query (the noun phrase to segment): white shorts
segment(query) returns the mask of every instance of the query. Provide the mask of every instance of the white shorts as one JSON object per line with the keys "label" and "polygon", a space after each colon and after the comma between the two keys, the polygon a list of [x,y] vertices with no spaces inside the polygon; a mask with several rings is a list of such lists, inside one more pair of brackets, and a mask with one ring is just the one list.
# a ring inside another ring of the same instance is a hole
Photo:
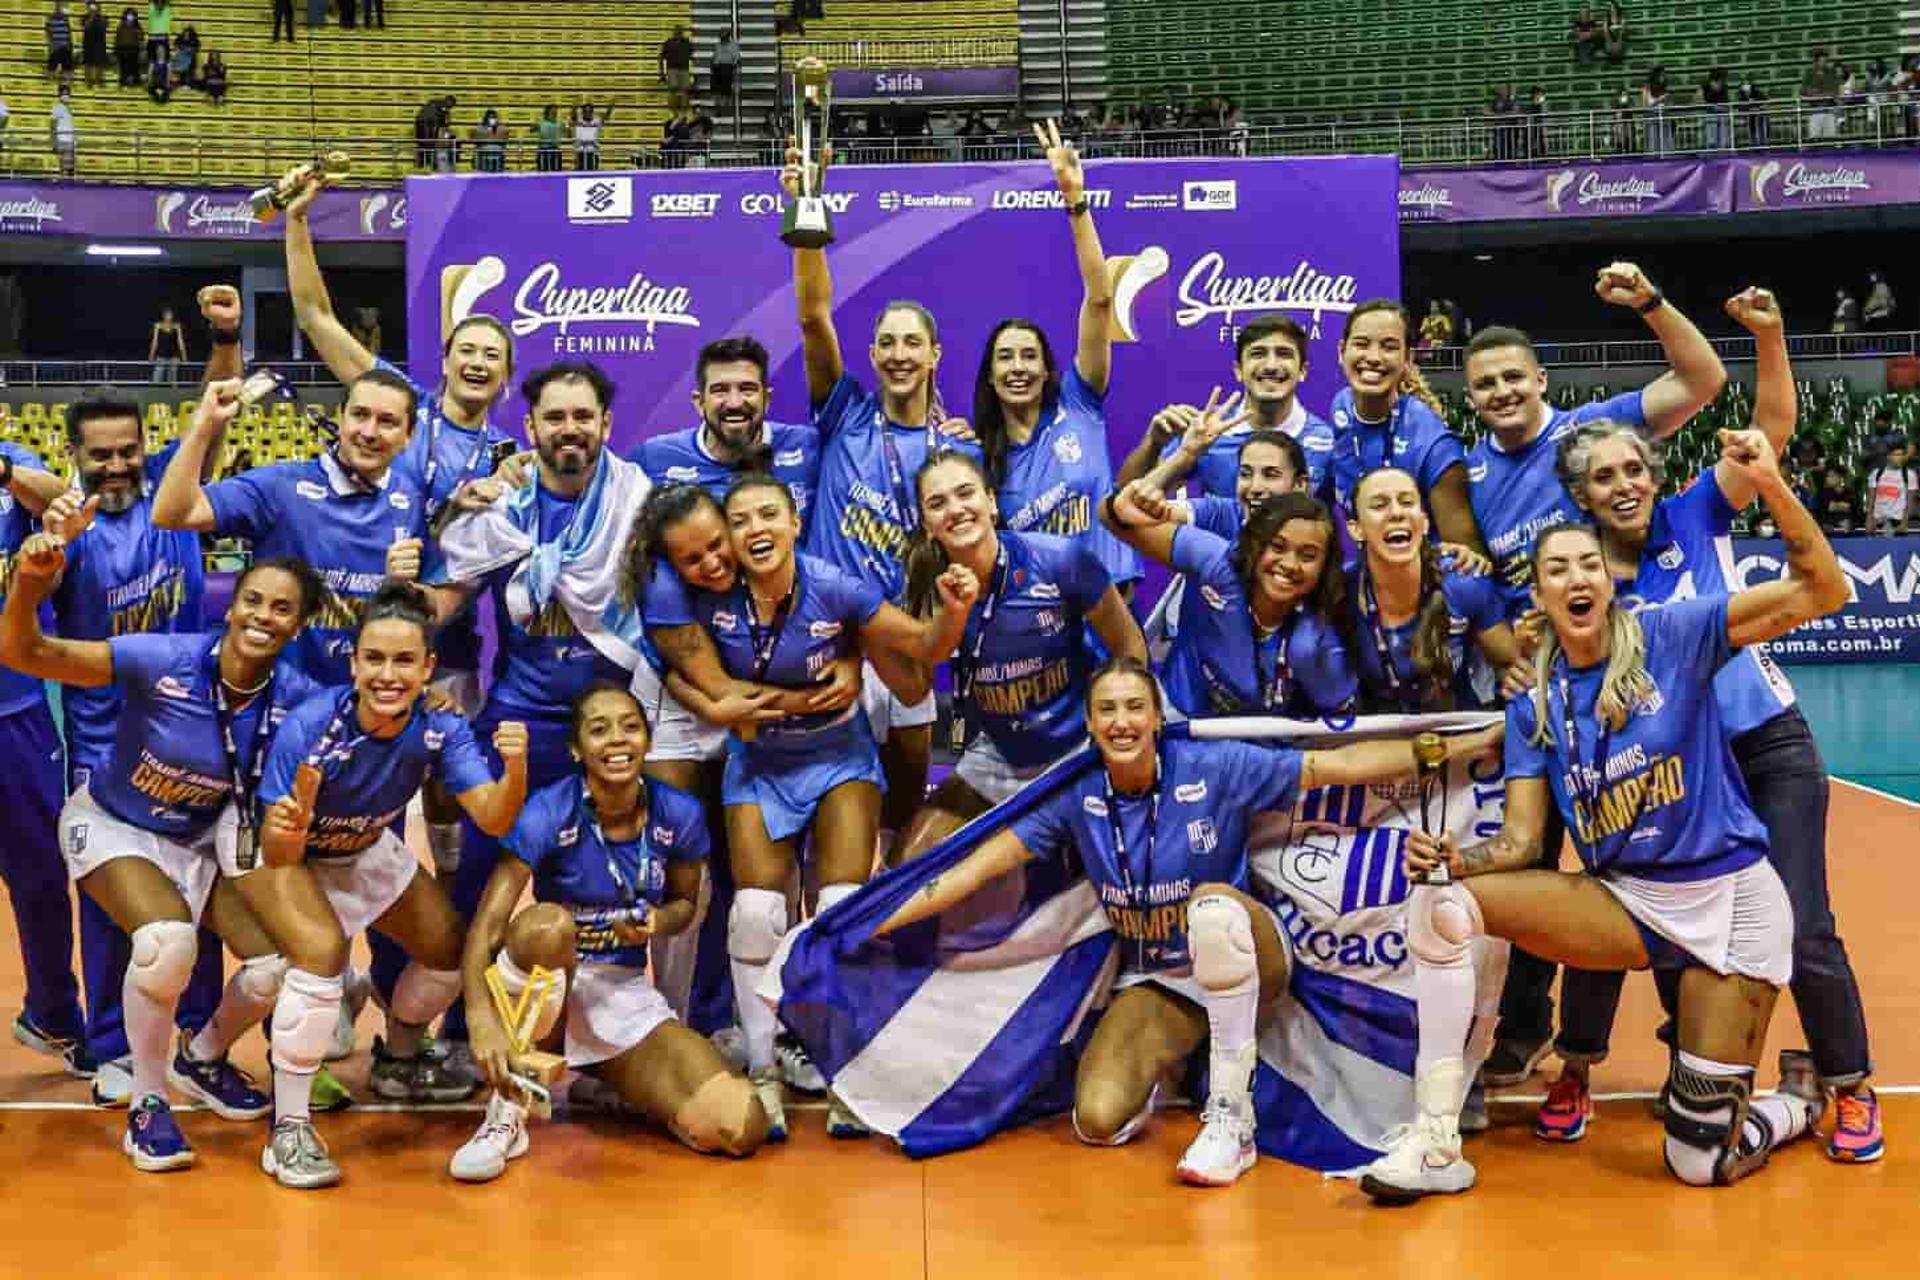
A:
{"label": "white shorts", "polygon": [[[1204,1009],[1207,1001],[1206,989],[1194,978],[1190,967],[1175,970],[1149,971],[1128,968],[1131,945],[1126,939],[1118,939],[1121,969],[1115,979],[1113,989],[1114,994],[1134,986],[1151,984],[1185,998]],[[1287,935],[1277,913],[1263,903],[1256,904],[1273,926],[1283,945],[1287,942]],[[1289,950],[1287,954],[1289,971],[1294,961]]]}
{"label": "white shorts", "polygon": [[870,662],[864,662],[862,670],[861,703],[866,712],[876,743],[884,743],[895,728],[904,729],[932,725],[937,720],[937,705],[935,695],[931,692],[919,702],[908,704],[899,699],[885,683]]}
{"label": "white shorts", "polygon": [[[390,831],[382,831],[377,842],[357,855],[331,858],[308,857],[305,865],[313,872],[335,913],[343,934],[350,939],[360,935],[400,899],[421,867],[415,853]],[[214,830],[219,870],[230,877],[246,874],[236,866],[236,824],[226,814]]]}
{"label": "white shorts", "polygon": [[1683,959],[1672,954],[1674,948],[1717,974],[1751,978],[1782,988],[1791,980],[1794,921],[1791,905],[1778,875],[1769,862],[1763,860],[1734,873],[1703,881],[1668,883],[1614,873],[1597,879],[1637,921],[1655,964]]}
{"label": "white shorts", "polygon": [[211,832],[191,844],[180,843],[157,833],[127,824],[107,813],[92,801],[88,788],[83,785],[68,797],[59,816],[60,844],[70,878],[76,883],[99,867],[118,858],[136,858],[157,866],[178,891],[197,923],[220,874]]}
{"label": "white shorts", "polygon": [[1057,761],[1024,768],[1016,767],[1008,762],[986,733],[978,732],[955,764],[955,774],[992,806],[1005,802],[1054,765]]}
{"label": "white shorts", "polygon": [[566,1000],[565,1055],[569,1066],[578,1068],[609,1061],[644,1041],[657,1027],[675,1018],[667,999],[651,984],[643,970],[619,965],[583,964],[576,969]]}
{"label": "white shorts", "polygon": [[647,760],[702,761],[721,759],[725,755],[727,730],[697,717],[669,692],[662,677],[643,659],[636,665],[630,688],[646,715],[650,730],[650,743]]}
{"label": "white shorts", "polygon": [[448,671],[439,675],[431,682],[430,689],[434,692],[443,694],[451,698],[458,713],[470,720],[479,714],[484,702],[484,693],[479,673],[471,671]]}

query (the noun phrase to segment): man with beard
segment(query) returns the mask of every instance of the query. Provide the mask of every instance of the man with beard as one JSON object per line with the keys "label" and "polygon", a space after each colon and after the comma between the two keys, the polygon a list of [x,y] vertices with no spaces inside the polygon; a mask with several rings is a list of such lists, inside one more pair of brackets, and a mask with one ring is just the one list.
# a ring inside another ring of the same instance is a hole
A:
{"label": "man with beard", "polygon": [[[484,589],[492,593],[503,660],[474,728],[484,744],[503,720],[525,723],[529,736],[528,787],[537,791],[571,772],[571,710],[581,695],[599,681],[625,685],[640,655],[639,611],[620,602],[618,586],[632,518],[644,503],[651,484],[640,467],[607,451],[614,383],[592,362],[563,361],[535,371],[520,386],[529,410],[525,426],[537,450],[529,482],[514,487],[492,478],[474,482],[440,536],[440,555],[425,575],[440,618],[453,616]],[[468,823],[451,897],[464,919],[471,919],[503,846]],[[445,1028],[449,1039],[464,1039],[464,1019],[457,1005]]]}
{"label": "man with beard", "polygon": [[1274,314],[1252,319],[1236,336],[1235,376],[1243,391],[1245,412],[1237,419],[1215,419],[1230,424],[1210,436],[1199,430],[1203,411],[1192,405],[1172,405],[1154,418],[1148,432],[1116,475],[1116,490],[1160,465],[1169,469],[1154,474],[1168,485],[1192,472],[1203,496],[1229,498],[1236,496],[1241,446],[1253,431],[1280,431],[1295,441],[1305,455],[1309,492],[1319,493],[1325,487],[1334,446],[1332,427],[1305,408],[1296,395],[1307,374],[1307,332],[1289,316]]}

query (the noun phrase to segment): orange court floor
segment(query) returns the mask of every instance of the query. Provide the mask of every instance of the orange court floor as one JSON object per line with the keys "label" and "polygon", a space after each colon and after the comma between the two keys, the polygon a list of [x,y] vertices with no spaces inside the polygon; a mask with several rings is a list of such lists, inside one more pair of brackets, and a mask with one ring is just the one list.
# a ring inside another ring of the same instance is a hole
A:
{"label": "orange court floor", "polygon": [[[1532,1139],[1528,1128],[1540,1078],[1494,1106],[1495,1131],[1467,1144],[1481,1178],[1475,1192],[1394,1211],[1372,1207],[1356,1186],[1267,1159],[1231,1190],[1183,1188],[1171,1171],[1197,1123],[1187,1111],[1158,1116],[1145,1140],[1118,1151],[1083,1148],[1062,1119],[999,1137],[970,1152],[914,1163],[883,1141],[831,1142],[818,1107],[795,1111],[793,1140],[741,1162],[702,1157],[635,1123],[602,1117],[534,1123],[532,1151],[490,1186],[455,1184],[446,1161],[477,1123],[475,1107],[409,1113],[366,1106],[318,1119],[347,1176],[341,1187],[311,1194],[280,1190],[256,1166],[264,1129],[192,1112],[183,1122],[200,1155],[197,1168],[164,1176],[135,1173],[118,1149],[125,1113],[92,1109],[84,1087],[10,1041],[0,1046],[0,1277],[345,1276],[778,1277],[962,1280],[1015,1277],[1356,1276],[1473,1280],[1567,1274],[1569,1266],[1605,1264],[1616,1277],[1870,1277],[1920,1274],[1920,986],[1920,937],[1906,913],[1920,841],[1920,807],[1843,783],[1834,786],[1830,854],[1835,904],[1866,998],[1888,1135],[1887,1158],[1858,1168],[1831,1164],[1812,1140],[1784,1150],[1760,1176],[1729,1189],[1686,1189],[1663,1170],[1660,1128],[1644,1102],[1664,1074],[1651,981],[1631,979],[1610,1060],[1595,1075],[1601,1112],[1584,1143],[1560,1148]],[[18,1009],[20,976],[9,922],[0,945],[0,1013]],[[1783,996],[1761,1075],[1770,1084],[1776,1050],[1800,1043],[1797,1018]],[[372,1022],[363,1022],[359,1049],[339,1073],[363,1096]],[[260,1039],[251,1032],[237,1053],[248,1069],[262,1069]]]}

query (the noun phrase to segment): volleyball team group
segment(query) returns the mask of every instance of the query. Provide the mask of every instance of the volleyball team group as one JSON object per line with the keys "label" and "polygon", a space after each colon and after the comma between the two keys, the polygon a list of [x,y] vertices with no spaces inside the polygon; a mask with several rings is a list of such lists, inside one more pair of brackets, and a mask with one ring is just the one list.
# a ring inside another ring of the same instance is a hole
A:
{"label": "volleyball team group", "polygon": [[[1515,1084],[1557,1047],[1564,1065],[1535,1124],[1543,1139],[1581,1138],[1625,969],[1653,968],[1668,1013],[1665,1163],[1686,1184],[1730,1184],[1822,1121],[1831,1158],[1870,1162],[1883,1150],[1860,997],[1826,899],[1824,767],[1787,681],[1759,646],[1847,600],[1839,562],[1778,468],[1797,413],[1779,308],[1758,288],[1726,303],[1758,345],[1752,425],[1722,432],[1718,463],[1666,498],[1658,444],[1717,396],[1726,373],[1703,335],[1630,263],[1599,272],[1598,300],[1641,315],[1671,366],[1642,389],[1560,411],[1525,334],[1492,327],[1467,349],[1467,391],[1486,431],[1471,452],[1448,430],[1413,365],[1413,325],[1398,302],[1366,301],[1347,316],[1328,419],[1302,406],[1308,335],[1287,315],[1252,317],[1236,337],[1232,394],[1167,407],[1117,467],[1108,454],[1111,286],[1077,154],[1041,127],[1085,292],[1069,350],[1027,320],[1002,321],[986,340],[968,412],[949,415],[934,387],[943,352],[935,315],[917,302],[887,303],[872,326],[869,371],[849,367],[825,250],[792,252],[811,421],[772,422],[766,350],[748,335],[708,343],[692,373],[696,425],[608,451],[616,388],[593,363],[562,361],[523,375],[524,430],[492,418],[517,369],[511,333],[488,315],[458,320],[431,390],[361,348],[332,310],[306,221],[315,181],[286,209],[286,261],[298,322],[347,393],[323,454],[210,480],[242,397],[238,293],[215,285],[200,296],[216,345],[197,413],[177,443],[147,454],[137,404],[105,389],[71,405],[72,486],[4,445],[10,580],[0,621],[9,879],[28,987],[15,1034],[129,1109],[123,1148],[138,1171],[181,1170],[196,1159],[173,1098],[229,1121],[271,1121],[259,1166],[286,1188],[327,1187],[343,1176],[312,1118],[324,1063],[353,1049],[353,1018],[370,984],[384,1012],[370,1087],[392,1101],[448,1102],[487,1090],[486,1119],[450,1159],[455,1179],[488,1181],[530,1150],[529,1046],[563,1052],[577,1101],[630,1110],[697,1150],[740,1157],[787,1136],[785,1089],[824,1086],[761,992],[800,915],[832,911],[881,868],[911,860],[1090,742],[1103,766],[1024,813],[927,883],[881,929],[913,929],[1034,859],[1089,878],[1114,918],[1172,906],[1164,937],[1127,949],[1077,1072],[1072,1124],[1088,1144],[1122,1145],[1146,1124],[1165,1083],[1204,1048],[1205,1100],[1179,1178],[1226,1186],[1255,1164],[1255,1018],[1288,981],[1289,945],[1249,881],[1248,820],[1317,788],[1414,778],[1413,743],[1371,736],[1319,751],[1162,733],[1177,718],[1502,709],[1505,722],[1443,738],[1450,758],[1504,758],[1504,825],[1482,844],[1411,834],[1405,923],[1419,1014],[1414,1109],[1361,1184],[1386,1203],[1473,1186],[1460,1135],[1487,1123],[1471,1070],[1494,1035],[1481,938],[1514,942],[1488,1080]],[[1789,567],[1781,579],[1732,592],[1721,552],[1737,515],[1758,501],[1779,530]],[[248,539],[253,557],[212,630],[203,622],[202,534]],[[1811,1051],[1782,1053],[1776,1090],[1756,1092],[1756,1065],[1779,989],[1792,989]],[[957,766],[929,794],[936,668],[949,667]],[[236,1038],[260,1025],[271,1040],[269,1090],[227,1061]],[[733,987],[720,1027],[692,1029],[687,1006],[716,973]],[[493,610],[500,652],[483,682],[475,613]],[[1148,559],[1173,574],[1157,608],[1133,594]],[[433,871],[400,838],[417,796]],[[74,975],[68,880],[77,885],[85,1015]],[[863,1135],[862,1119],[829,1093],[829,1132]],[[1555,962],[1567,965],[1556,1041],[1547,993]],[[57,730],[41,682],[63,686]],[[371,972],[349,967],[364,932]]]}

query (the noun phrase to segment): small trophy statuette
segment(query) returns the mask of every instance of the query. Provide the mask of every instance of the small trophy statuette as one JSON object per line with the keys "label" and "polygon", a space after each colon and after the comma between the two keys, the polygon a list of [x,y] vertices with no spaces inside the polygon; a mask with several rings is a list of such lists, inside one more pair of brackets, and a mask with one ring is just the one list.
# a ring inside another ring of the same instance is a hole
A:
{"label": "small trophy statuette", "polygon": [[[830,212],[821,194],[827,155],[832,89],[828,65],[818,57],[806,56],[795,62],[791,76],[796,145],[801,155],[800,189],[786,203],[780,239],[791,248],[821,249],[834,241]],[[819,120],[819,137],[814,136],[814,116]]]}
{"label": "small trophy statuette", "polygon": [[262,223],[271,223],[300,192],[309,181],[346,175],[350,167],[350,158],[345,152],[331,151],[311,162],[301,164],[290,170],[275,183],[251,192],[249,198],[256,220]]}
{"label": "small trophy statuette", "polygon": [[[1428,731],[1418,734],[1413,741],[1419,797],[1421,829],[1426,835],[1436,834],[1433,819],[1433,804],[1436,792],[1444,776],[1448,755],[1446,744],[1439,733]],[[1450,873],[1443,862],[1425,874],[1425,884],[1442,885],[1450,883]]]}

